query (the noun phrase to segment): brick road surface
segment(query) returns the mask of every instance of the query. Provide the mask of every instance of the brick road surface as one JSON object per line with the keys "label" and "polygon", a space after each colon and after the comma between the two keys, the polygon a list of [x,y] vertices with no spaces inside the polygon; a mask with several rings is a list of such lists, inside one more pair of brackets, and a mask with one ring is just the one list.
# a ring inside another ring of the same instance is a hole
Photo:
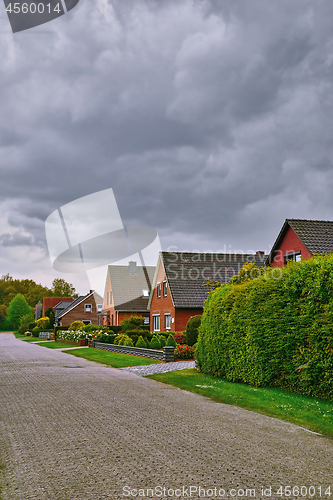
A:
{"label": "brick road surface", "polygon": [[[90,500],[135,498],[123,495],[125,486],[138,489],[159,486],[173,488],[196,486],[226,489],[225,498],[232,498],[229,489],[255,488],[255,498],[262,498],[261,487],[295,485],[316,486],[318,494],[311,498],[319,498],[318,486],[333,488],[332,467],[333,440],[309,432],[291,424],[228,405],[219,404],[201,396],[137,376],[129,372],[99,365],[64,353],[19,341],[10,334],[0,334],[0,398],[1,500]],[[198,494],[193,494],[192,499],[199,499]],[[281,498],[272,493],[271,499]],[[156,495],[152,498],[167,498]]]}

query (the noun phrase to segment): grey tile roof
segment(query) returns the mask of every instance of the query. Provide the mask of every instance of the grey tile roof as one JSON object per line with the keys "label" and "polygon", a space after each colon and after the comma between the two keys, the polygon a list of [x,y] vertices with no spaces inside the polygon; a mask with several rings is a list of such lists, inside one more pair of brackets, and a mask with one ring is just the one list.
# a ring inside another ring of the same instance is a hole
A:
{"label": "grey tile roof", "polygon": [[273,246],[269,256],[269,261],[272,262],[275,253],[279,248],[282,241],[290,226],[311,254],[329,253],[333,251],[333,221],[314,220],[296,219],[286,219],[284,224]]}
{"label": "grey tile roof", "polygon": [[267,255],[261,254],[224,254],[169,252],[161,252],[161,256],[166,274],[170,292],[175,306],[181,308],[202,308],[208,292],[210,289],[204,286],[208,279],[226,283],[236,274],[241,270],[244,262],[254,262],[259,266],[263,266],[267,258]]}
{"label": "grey tile roof", "polygon": [[147,280],[143,266],[136,266],[136,274],[129,274],[129,266],[120,266],[108,265],[108,273],[111,283],[115,310],[124,311],[142,312],[147,311],[148,298],[142,298],[144,288],[145,289],[150,291],[154,276],[155,270],[155,266],[146,266],[149,283]]}
{"label": "grey tile roof", "polygon": [[333,221],[310,220],[292,219],[287,219],[288,223],[307,248],[312,254],[317,253],[328,253],[333,251]]}
{"label": "grey tile roof", "polygon": [[67,302],[67,306],[64,308],[63,308],[56,314],[55,319],[59,319],[65,315],[68,312],[82,301],[86,296],[79,296],[78,298],[71,302]]}

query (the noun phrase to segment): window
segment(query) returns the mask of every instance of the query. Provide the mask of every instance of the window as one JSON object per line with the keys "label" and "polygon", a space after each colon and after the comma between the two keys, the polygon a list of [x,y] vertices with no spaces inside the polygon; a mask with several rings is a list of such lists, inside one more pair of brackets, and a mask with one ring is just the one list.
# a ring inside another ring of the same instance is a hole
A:
{"label": "window", "polygon": [[165,330],[170,330],[171,328],[171,314],[166,314],[164,315],[165,321]]}
{"label": "window", "polygon": [[153,331],[160,331],[160,315],[153,315]]}
{"label": "window", "polygon": [[300,262],[301,260],[301,253],[299,250],[298,252],[294,252],[290,253],[284,255],[285,260],[286,264],[289,260],[292,260],[296,262]]}
{"label": "window", "polygon": [[167,295],[167,281],[163,281],[163,296],[166,297]]}
{"label": "window", "polygon": [[101,312],[103,308],[103,305],[101,304],[97,304],[97,312]]}
{"label": "window", "polygon": [[108,305],[110,303],[109,300],[109,292],[107,292],[107,297],[106,304]]}
{"label": "window", "polygon": [[149,316],[145,316],[144,319],[144,323],[145,325],[149,325],[150,323],[150,317]]}
{"label": "window", "polygon": [[148,289],[144,289],[142,290],[143,296],[144,298],[148,298],[149,296],[149,291]]}
{"label": "window", "polygon": [[86,325],[90,324],[92,322],[89,320],[82,320],[82,322]]}
{"label": "window", "polygon": [[157,298],[160,298],[161,296],[161,284],[159,283],[157,283]]}
{"label": "window", "polygon": [[85,304],[85,311],[86,313],[90,312],[91,314],[92,310],[92,304]]}

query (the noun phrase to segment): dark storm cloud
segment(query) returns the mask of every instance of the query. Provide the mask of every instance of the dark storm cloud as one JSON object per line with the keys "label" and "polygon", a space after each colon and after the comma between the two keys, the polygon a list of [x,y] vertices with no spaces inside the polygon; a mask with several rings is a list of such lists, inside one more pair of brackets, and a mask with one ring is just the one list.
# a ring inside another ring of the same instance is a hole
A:
{"label": "dark storm cloud", "polygon": [[[72,200],[112,186],[125,224],[150,225],[159,230],[164,246],[187,244],[187,249],[203,247],[208,242],[213,251],[225,243],[256,249],[272,244],[285,217],[333,219],[331,196],[333,181],[332,121],[333,113],[332,68],[333,35],[331,27],[333,8],[329,2],[290,1],[239,0],[176,1],[132,0],[126,2],[99,0],[95,2],[81,2],[71,14],[49,24],[49,33],[2,36],[0,42],[3,64],[1,75],[0,160],[0,202],[12,201],[8,221],[14,232],[19,228],[32,236],[15,237],[10,233],[2,235],[2,246],[11,243],[45,245],[43,222],[53,210]],[[1,12],[1,22],[6,23],[5,12]]]}

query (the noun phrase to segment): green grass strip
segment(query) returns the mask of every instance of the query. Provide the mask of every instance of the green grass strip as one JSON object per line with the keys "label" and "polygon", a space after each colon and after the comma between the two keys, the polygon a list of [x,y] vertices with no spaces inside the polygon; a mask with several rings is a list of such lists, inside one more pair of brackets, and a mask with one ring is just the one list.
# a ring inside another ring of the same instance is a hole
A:
{"label": "green grass strip", "polygon": [[86,349],[77,349],[66,351],[66,353],[81,358],[109,365],[115,368],[134,366],[156,364],[160,361],[147,358],[145,358],[114,352],[101,350],[92,348]]}
{"label": "green grass strip", "polygon": [[164,383],[169,384],[185,390],[209,397],[221,403],[231,404],[237,406],[283,420],[296,424],[307,429],[327,435],[333,436],[333,405],[330,401],[288,392],[284,390],[272,388],[258,388],[238,383],[234,383],[208,375],[200,374],[194,368],[184,370],[152,375],[146,377]]}
{"label": "green grass strip", "polygon": [[38,342],[39,338],[38,337],[28,336],[22,335],[16,332],[14,332],[15,337],[20,340],[27,342]]}
{"label": "green grass strip", "polygon": [[42,342],[42,341],[35,344],[40,346],[49,348],[54,349],[64,349],[74,347],[69,344],[64,343],[55,341],[48,341]]}

